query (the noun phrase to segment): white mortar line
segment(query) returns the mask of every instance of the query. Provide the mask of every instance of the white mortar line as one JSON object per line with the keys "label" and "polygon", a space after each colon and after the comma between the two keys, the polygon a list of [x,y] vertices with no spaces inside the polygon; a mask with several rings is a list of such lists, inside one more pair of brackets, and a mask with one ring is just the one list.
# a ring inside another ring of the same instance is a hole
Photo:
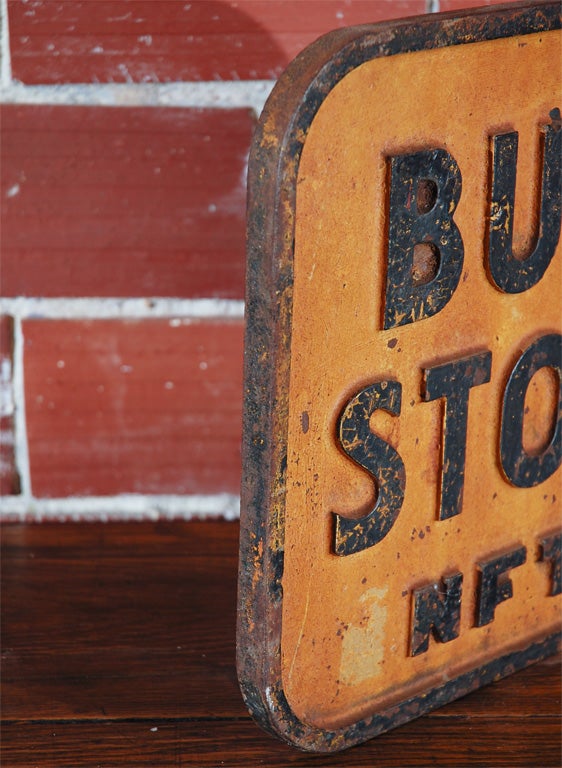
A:
{"label": "white mortar line", "polygon": [[8,14],[7,5],[7,0],[0,0],[0,84],[2,88],[9,87],[12,81],[11,66],[11,56],[9,40]]}
{"label": "white mortar line", "polygon": [[26,298],[20,297],[12,299],[0,299],[0,313],[12,315],[14,322],[13,396],[14,400],[15,462],[21,485],[21,495],[3,497],[0,506],[0,520],[30,520],[38,522],[42,520],[132,520],[170,518],[187,519],[214,517],[236,519],[239,515],[239,497],[231,494],[187,495],[160,495],[128,494],[104,497],[66,497],[58,499],[35,498],[32,492],[25,410],[24,363],[24,339],[21,320],[32,318],[66,319],[151,318],[167,318],[173,328],[203,319],[243,319],[245,302],[238,300],[204,299],[126,299],[112,298],[106,299]]}
{"label": "white mortar line", "polygon": [[243,300],[203,298],[199,299],[155,298],[35,298],[17,297],[15,298],[0,298],[0,314],[8,314],[18,319],[41,318],[55,319],[160,318],[171,318],[171,324],[188,324],[191,320],[208,319],[242,319],[244,315],[244,304]]}
{"label": "white mortar line", "polygon": [[14,343],[13,378],[12,382],[14,401],[14,444],[15,468],[20,478],[21,494],[24,499],[31,497],[31,480],[27,434],[25,402],[24,369],[24,342],[20,317],[13,315]]}
{"label": "white mortar line", "polygon": [[244,318],[244,302],[240,300],[152,298],[143,299],[97,298],[0,298],[0,314],[10,314],[14,320],[14,346],[13,377],[15,462],[21,485],[21,495],[3,497],[0,506],[0,520],[122,520],[170,518],[186,519],[212,517],[235,519],[239,516],[239,497],[230,494],[190,495],[144,495],[128,494],[106,497],[67,497],[59,499],[33,498],[26,426],[24,373],[24,338],[21,320],[33,318],[62,319],[132,319],[167,318],[171,327],[177,327],[204,319],[220,320]]}
{"label": "white mortar line", "polygon": [[0,91],[0,101],[4,103],[27,104],[106,106],[157,106],[207,108],[217,107],[224,108],[250,108],[259,114],[275,82],[270,80],[205,82],[180,82],[157,84],[149,83],[42,85],[28,86],[9,80],[2,80]]}
{"label": "white mortar line", "polygon": [[45,520],[68,521],[107,521],[177,519],[187,520],[219,517],[229,520],[235,520],[239,518],[240,502],[239,497],[233,494],[222,493],[213,495],[153,495],[127,494],[104,497],[70,497],[42,499],[4,496],[1,501],[0,521],[27,521],[40,522]]}

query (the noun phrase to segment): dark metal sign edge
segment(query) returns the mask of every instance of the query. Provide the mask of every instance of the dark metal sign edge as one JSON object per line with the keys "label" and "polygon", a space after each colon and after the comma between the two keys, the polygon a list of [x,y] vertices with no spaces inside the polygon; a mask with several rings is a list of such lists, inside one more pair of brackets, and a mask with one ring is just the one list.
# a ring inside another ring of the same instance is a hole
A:
{"label": "dark metal sign edge", "polygon": [[532,4],[522,3],[350,28],[326,35],[297,57],[277,83],[259,121],[250,155],[248,178],[248,204],[245,355],[244,368],[243,463],[237,631],[237,666],[241,691],[251,713],[264,729],[301,749],[320,752],[335,752],[362,742],[552,654],[560,648],[562,635],[558,632],[419,696],[406,700],[387,711],[375,714],[348,727],[330,731],[305,724],[295,716],[284,694],[281,681],[281,617],[283,594],[284,506],[291,337],[295,192],[300,157],[311,122],[326,96],[343,77],[362,63],[378,57],[561,29],[560,3],[541,0]]}

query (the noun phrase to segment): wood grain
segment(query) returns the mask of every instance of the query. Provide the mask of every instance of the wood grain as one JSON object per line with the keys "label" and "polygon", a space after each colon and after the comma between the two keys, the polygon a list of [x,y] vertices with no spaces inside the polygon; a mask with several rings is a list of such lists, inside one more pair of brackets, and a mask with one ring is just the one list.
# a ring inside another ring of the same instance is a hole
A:
{"label": "wood grain", "polygon": [[344,754],[326,757],[305,755],[264,734],[250,719],[239,694],[234,665],[238,524],[220,522],[161,522],[147,523],[5,525],[2,530],[2,651],[3,727],[2,764],[13,768],[35,765],[47,768],[110,766],[272,766],[371,766],[403,768],[410,766],[456,766],[557,768],[560,764],[560,670],[558,658],[544,661]]}

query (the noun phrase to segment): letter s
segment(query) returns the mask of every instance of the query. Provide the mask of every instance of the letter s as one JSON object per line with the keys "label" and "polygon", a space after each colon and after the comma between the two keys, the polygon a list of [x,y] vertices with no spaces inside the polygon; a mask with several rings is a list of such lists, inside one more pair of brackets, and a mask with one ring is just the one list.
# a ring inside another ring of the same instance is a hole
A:
{"label": "letter s", "polygon": [[371,432],[369,424],[371,415],[379,408],[395,415],[400,415],[402,385],[395,381],[381,381],[364,388],[348,401],[340,416],[338,437],[341,448],[352,460],[367,471],[374,479],[378,493],[377,500],[373,509],[361,518],[350,519],[333,512],[334,524],[333,552],[338,555],[347,555],[357,553],[374,545],[383,539],[391,529],[402,507],[405,487],[405,469],[402,459],[395,449],[380,437]]}

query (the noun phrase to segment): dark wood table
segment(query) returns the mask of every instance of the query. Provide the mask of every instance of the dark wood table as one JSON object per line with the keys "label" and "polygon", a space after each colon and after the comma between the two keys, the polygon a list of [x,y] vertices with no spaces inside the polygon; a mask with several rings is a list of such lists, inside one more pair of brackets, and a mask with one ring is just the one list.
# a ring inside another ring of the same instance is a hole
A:
{"label": "dark wood table", "polygon": [[352,750],[332,756],[305,755],[263,733],[249,717],[238,691],[235,667],[235,627],[238,525],[224,522],[166,522],[3,525],[2,582],[2,766],[97,768],[157,766],[314,766],[377,767],[436,766],[531,766],[535,768],[558,768],[561,764],[561,711],[560,658],[549,659]]}

